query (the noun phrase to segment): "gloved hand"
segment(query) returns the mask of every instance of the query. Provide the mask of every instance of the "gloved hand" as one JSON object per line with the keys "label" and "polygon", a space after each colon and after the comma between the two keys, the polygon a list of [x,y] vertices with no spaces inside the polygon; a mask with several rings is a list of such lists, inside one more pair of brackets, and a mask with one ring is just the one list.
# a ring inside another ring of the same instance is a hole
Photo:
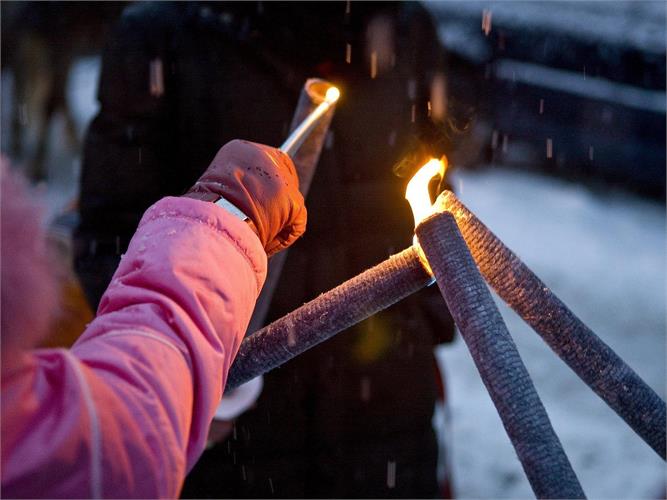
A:
{"label": "gloved hand", "polygon": [[305,231],[307,215],[303,197],[298,188],[298,179],[295,168],[290,158],[278,149],[263,145],[235,139],[221,148],[210,165],[198,181],[184,196],[204,201],[215,202],[222,196],[248,216],[250,224],[259,237],[268,256],[288,247]]}

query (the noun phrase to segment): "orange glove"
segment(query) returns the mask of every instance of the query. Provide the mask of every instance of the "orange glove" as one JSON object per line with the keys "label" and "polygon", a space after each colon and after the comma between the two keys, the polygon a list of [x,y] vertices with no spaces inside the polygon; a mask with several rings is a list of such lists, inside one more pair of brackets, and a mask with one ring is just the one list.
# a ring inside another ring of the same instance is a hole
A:
{"label": "orange glove", "polygon": [[248,216],[250,224],[257,234],[268,256],[286,248],[302,235],[306,228],[307,214],[303,198],[298,188],[298,179],[295,168],[289,156],[277,149],[263,145],[235,139],[221,148],[210,165],[198,181],[184,196],[204,201],[214,202],[223,197]]}

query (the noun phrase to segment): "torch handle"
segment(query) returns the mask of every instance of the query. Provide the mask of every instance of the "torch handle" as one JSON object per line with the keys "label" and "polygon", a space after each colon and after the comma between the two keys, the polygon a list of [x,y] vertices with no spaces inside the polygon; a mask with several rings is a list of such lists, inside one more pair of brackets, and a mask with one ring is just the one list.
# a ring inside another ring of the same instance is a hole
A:
{"label": "torch handle", "polygon": [[244,339],[229,372],[225,390],[232,389],[283,364],[308,349],[399,301],[431,283],[431,276],[424,270],[414,247],[410,247],[316,298]]}
{"label": "torch handle", "polygon": [[480,271],[499,296],[534,329],[560,358],[648,444],[665,460],[666,449],[666,403],[623,360],[591,330],[491,231],[451,192],[445,191],[436,202],[439,209],[452,213]]}
{"label": "torch handle", "polygon": [[465,342],[514,447],[537,498],[585,498],[584,493],[558,438],[514,343],[483,279],[480,274],[452,215],[445,212],[428,217],[416,229],[420,244],[430,264],[441,292]]}

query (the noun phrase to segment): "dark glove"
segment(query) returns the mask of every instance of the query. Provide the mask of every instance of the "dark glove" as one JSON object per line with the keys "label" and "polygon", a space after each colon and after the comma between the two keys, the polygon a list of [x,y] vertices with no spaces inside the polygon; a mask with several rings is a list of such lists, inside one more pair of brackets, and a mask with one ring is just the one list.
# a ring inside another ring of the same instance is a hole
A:
{"label": "dark glove", "polygon": [[288,247],[305,231],[307,215],[303,197],[298,188],[298,179],[295,168],[290,158],[278,149],[263,145],[235,139],[221,148],[210,165],[198,181],[184,196],[204,201],[215,202],[222,196],[249,217],[251,225],[259,237],[268,256]]}

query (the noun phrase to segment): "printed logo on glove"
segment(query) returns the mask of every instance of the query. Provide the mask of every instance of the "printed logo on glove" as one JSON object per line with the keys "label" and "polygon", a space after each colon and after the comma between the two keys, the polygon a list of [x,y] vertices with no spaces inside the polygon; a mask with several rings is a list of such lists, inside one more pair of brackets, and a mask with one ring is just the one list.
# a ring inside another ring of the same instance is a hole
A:
{"label": "printed logo on glove", "polygon": [[286,248],[302,235],[306,228],[307,214],[303,198],[298,188],[298,179],[295,168],[290,158],[279,150],[268,146],[241,140],[235,140],[226,144],[219,150],[211,164],[197,182],[184,196],[204,201],[216,202],[221,196],[234,205],[249,217],[251,226],[258,236],[268,256],[272,255]]}

